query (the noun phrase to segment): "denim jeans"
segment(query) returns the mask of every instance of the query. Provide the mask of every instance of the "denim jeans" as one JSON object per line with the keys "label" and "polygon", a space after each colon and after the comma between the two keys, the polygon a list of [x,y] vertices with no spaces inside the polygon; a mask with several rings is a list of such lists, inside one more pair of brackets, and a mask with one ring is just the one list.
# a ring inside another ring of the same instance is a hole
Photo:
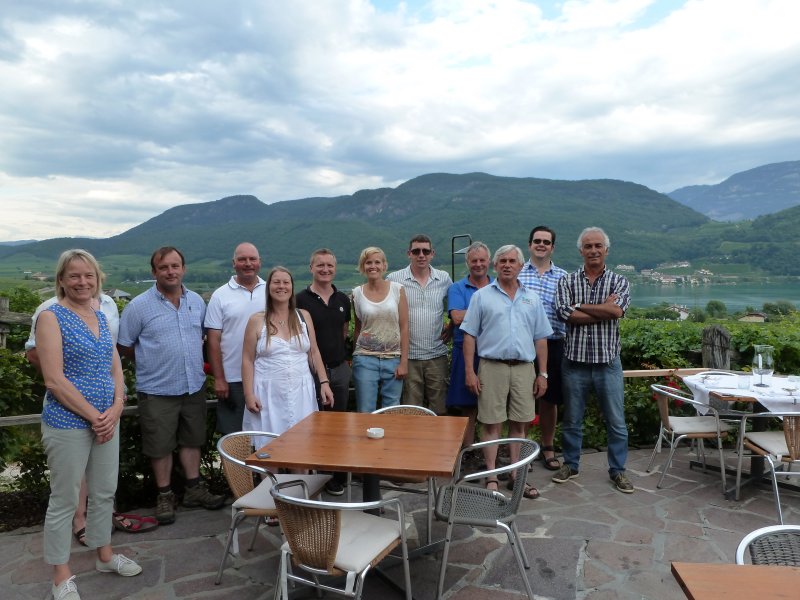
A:
{"label": "denim jeans", "polygon": [[395,371],[400,361],[399,357],[386,358],[364,355],[354,355],[352,365],[353,376],[358,412],[373,412],[377,407],[378,390],[380,384],[381,407],[399,405],[403,387],[403,381],[395,378]]}
{"label": "denim jeans", "polygon": [[628,435],[624,411],[624,386],[621,362],[618,357],[609,363],[584,363],[572,361],[565,358],[562,363],[562,378],[564,409],[562,428],[564,462],[572,468],[578,470],[582,445],[583,421],[587,399],[593,388],[606,423],[608,442],[608,452],[609,474],[612,478],[617,474],[625,471],[628,448]]}

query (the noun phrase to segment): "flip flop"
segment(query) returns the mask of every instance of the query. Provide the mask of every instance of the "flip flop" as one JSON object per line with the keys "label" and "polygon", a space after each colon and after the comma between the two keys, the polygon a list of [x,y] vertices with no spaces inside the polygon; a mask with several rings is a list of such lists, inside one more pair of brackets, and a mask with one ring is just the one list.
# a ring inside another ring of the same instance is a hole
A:
{"label": "flip flop", "polygon": [[158,522],[155,517],[132,514],[114,513],[113,518],[114,529],[131,533],[141,533],[152,530],[158,527]]}
{"label": "flip flop", "polygon": [[73,532],[73,535],[79,544],[83,546],[88,547],[86,540],[86,531],[85,527]]}

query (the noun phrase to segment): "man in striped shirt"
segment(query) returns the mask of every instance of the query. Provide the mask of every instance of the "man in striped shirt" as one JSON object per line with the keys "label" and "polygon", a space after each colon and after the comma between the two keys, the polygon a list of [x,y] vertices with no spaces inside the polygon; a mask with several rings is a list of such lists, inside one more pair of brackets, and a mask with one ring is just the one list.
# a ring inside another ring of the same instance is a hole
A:
{"label": "man in striped shirt", "polygon": [[448,332],[444,325],[445,300],[452,281],[447,272],[430,267],[430,263],[435,254],[430,237],[420,234],[411,239],[407,253],[410,263],[406,268],[389,274],[386,279],[402,284],[405,290],[409,311],[409,350],[408,373],[403,384],[402,403],[425,406],[440,415],[446,413],[445,400],[449,378],[446,341]]}
{"label": "man in striped shirt", "polygon": [[567,332],[562,369],[563,394],[565,411],[562,426],[564,464],[552,479],[555,483],[563,483],[578,476],[580,455],[582,446],[582,428],[586,402],[590,392],[594,389],[607,426],[609,475],[618,491],[631,494],[635,490],[625,474],[628,435],[624,411],[624,386],[620,355],[619,321],[630,303],[629,284],[626,278],[606,269],[605,260],[609,252],[610,240],[604,231],[597,227],[590,227],[583,230],[578,239],[578,248],[585,264],[575,272],[568,274],[559,281],[556,299],[558,317],[567,323]]}
{"label": "man in striped shirt", "polygon": [[541,300],[553,331],[547,340],[548,355],[547,370],[543,375],[548,378],[547,391],[538,403],[539,423],[541,430],[542,452],[543,464],[548,470],[557,471],[561,465],[555,455],[554,438],[557,421],[558,405],[562,403],[561,367],[566,324],[557,317],[556,310],[556,293],[559,280],[566,275],[566,271],[554,265],[551,259],[555,249],[556,233],[551,228],[541,225],[533,228],[529,235],[529,250],[530,258],[523,266],[518,278],[524,286],[535,291]]}

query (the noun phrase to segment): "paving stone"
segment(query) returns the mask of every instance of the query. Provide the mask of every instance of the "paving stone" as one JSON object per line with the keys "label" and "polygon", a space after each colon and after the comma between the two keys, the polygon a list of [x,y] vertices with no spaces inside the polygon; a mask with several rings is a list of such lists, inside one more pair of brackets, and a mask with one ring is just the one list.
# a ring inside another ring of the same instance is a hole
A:
{"label": "paving stone", "polygon": [[645,528],[628,525],[623,525],[614,537],[614,541],[637,544],[644,544],[651,545],[653,538],[653,532]]}
{"label": "paving stone", "polygon": [[612,535],[612,529],[608,525],[594,522],[590,520],[578,519],[557,519],[552,522],[547,531],[549,537],[558,538],[568,537],[566,538],[590,539],[595,538],[610,539]]}
{"label": "paving stone", "polygon": [[615,577],[611,575],[604,569],[602,569],[597,565],[592,562],[588,562],[584,564],[582,576],[583,584],[587,589],[596,588],[615,581]]}
{"label": "paving stone", "polygon": [[651,568],[654,562],[652,547],[637,545],[632,545],[594,540],[590,540],[587,546],[587,556],[611,568],[629,571]]}

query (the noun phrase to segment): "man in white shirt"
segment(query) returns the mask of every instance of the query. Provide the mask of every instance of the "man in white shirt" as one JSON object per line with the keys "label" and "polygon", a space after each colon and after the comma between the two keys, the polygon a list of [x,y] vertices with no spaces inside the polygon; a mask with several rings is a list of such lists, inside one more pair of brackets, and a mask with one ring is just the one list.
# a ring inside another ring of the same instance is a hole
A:
{"label": "man in white shirt", "polygon": [[207,330],[208,359],[215,382],[215,389],[217,400],[217,430],[222,435],[242,430],[244,404],[241,370],[244,332],[250,316],[265,309],[265,281],[258,275],[261,267],[260,255],[252,243],[243,242],[236,247],[232,262],[235,273],[228,282],[213,293],[208,305],[204,325]]}
{"label": "man in white shirt", "polygon": [[407,252],[410,264],[404,269],[390,273],[386,278],[404,285],[409,309],[409,350],[408,373],[403,383],[402,403],[424,406],[441,415],[446,413],[445,401],[449,379],[449,369],[446,342],[449,332],[444,323],[445,300],[452,281],[448,273],[429,266],[435,254],[429,236],[420,234],[412,238]]}

